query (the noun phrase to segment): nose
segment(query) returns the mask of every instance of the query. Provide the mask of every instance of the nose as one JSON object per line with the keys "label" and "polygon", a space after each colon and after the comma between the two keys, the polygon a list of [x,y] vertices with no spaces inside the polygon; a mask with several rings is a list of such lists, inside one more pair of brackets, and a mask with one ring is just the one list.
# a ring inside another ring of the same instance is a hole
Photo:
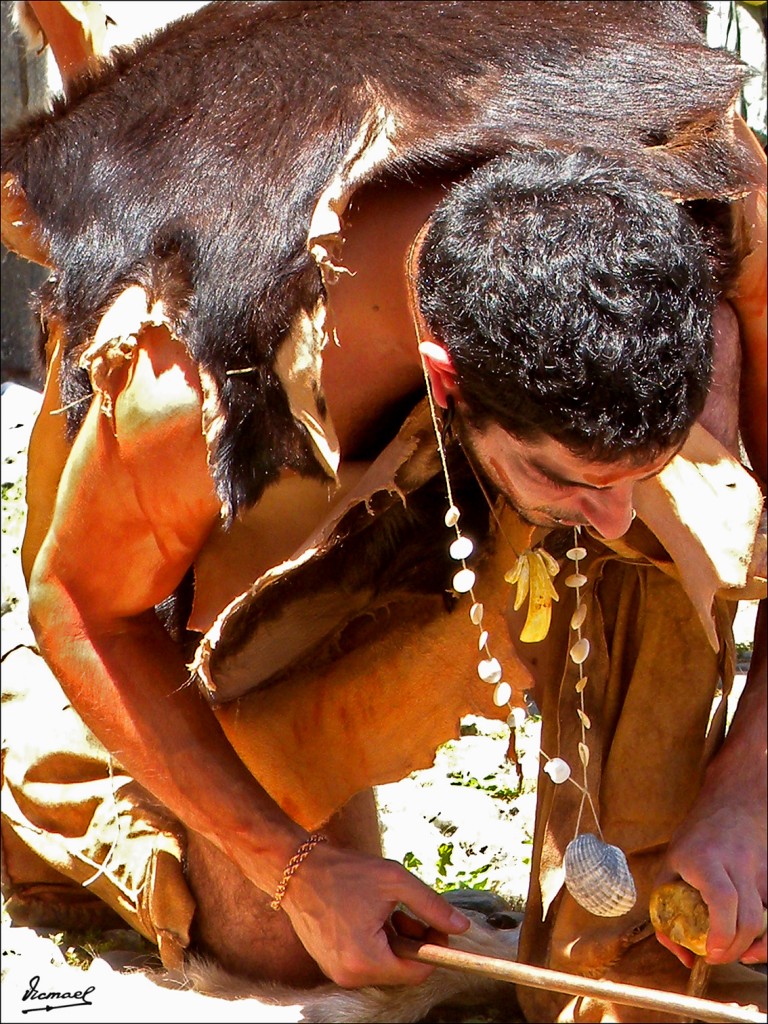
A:
{"label": "nose", "polygon": [[606,488],[598,492],[593,492],[583,499],[581,512],[595,530],[607,540],[617,539],[627,531],[634,517],[632,501],[634,487],[630,486]]}

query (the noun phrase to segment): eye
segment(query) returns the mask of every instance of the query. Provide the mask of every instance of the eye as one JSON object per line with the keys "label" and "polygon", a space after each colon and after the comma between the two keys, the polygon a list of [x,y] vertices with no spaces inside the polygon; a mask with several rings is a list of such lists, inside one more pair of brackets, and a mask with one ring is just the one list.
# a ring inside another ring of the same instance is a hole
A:
{"label": "eye", "polygon": [[568,491],[573,489],[573,485],[554,480],[549,477],[542,475],[550,489],[560,492]]}
{"label": "eye", "polygon": [[564,492],[573,489],[573,485],[560,481],[554,479],[541,469],[534,467],[534,474],[540,483],[546,485],[548,489],[560,492]]}

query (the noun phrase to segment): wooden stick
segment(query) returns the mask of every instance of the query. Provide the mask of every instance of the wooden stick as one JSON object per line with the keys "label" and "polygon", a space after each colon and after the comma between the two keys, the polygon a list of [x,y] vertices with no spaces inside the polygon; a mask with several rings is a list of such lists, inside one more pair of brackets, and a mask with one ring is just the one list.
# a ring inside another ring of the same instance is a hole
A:
{"label": "wooden stick", "polygon": [[[697,955],[694,962],[686,989],[686,995],[690,997],[699,998],[705,997],[711,971],[711,966],[706,960],[704,956]],[[694,1018],[683,1018],[683,1024],[692,1024]]]}
{"label": "wooden stick", "polygon": [[641,987],[574,975],[410,939],[398,935],[390,937],[390,944],[398,956],[437,966],[483,974],[497,980],[576,995],[597,997],[622,1004],[672,1013],[715,1024],[766,1024],[766,1016],[755,1009]]}
{"label": "wooden stick", "polygon": [[697,956],[692,967],[689,981],[686,990],[686,994],[693,997],[700,997],[705,994],[711,971],[711,966],[703,956]]}

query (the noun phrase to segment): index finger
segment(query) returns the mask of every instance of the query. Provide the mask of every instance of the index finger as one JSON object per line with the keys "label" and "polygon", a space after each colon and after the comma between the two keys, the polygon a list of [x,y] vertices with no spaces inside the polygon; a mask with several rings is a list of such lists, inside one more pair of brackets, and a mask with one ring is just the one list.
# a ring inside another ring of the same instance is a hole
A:
{"label": "index finger", "polygon": [[710,924],[707,940],[707,960],[712,963],[726,962],[736,937],[739,906],[739,896],[734,884],[728,875],[723,870],[701,885],[700,892],[708,907]]}
{"label": "index finger", "polygon": [[451,934],[461,934],[469,928],[471,922],[463,913],[453,906],[445,899],[414,876],[406,873],[409,880],[401,897],[402,901],[415,916],[419,918],[428,926],[440,932]]}

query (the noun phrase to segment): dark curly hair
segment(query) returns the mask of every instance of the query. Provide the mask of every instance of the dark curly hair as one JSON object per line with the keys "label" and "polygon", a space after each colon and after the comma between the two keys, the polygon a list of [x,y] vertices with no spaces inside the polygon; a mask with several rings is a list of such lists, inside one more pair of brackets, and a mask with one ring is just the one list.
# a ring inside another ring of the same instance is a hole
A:
{"label": "dark curly hair", "polygon": [[650,459],[681,442],[702,409],[711,379],[713,312],[716,296],[705,247],[690,214],[617,160],[587,149],[567,154],[538,149],[492,159],[452,189],[434,213],[419,256],[416,291],[425,321],[451,353],[470,420],[480,428],[492,420],[523,441],[551,436],[577,454],[601,461]]}

